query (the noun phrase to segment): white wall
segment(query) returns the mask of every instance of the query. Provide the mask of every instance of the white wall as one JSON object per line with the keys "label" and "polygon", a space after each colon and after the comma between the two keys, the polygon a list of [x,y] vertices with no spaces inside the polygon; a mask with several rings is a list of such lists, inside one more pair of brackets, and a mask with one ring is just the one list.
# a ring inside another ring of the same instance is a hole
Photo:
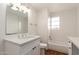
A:
{"label": "white wall", "polygon": [[[51,17],[58,16],[60,17],[60,30],[56,31],[53,30],[52,32],[54,37],[56,37],[52,40],[54,41],[65,42],[67,42],[67,38],[70,36],[77,36],[77,25],[76,21],[77,23],[76,14],[76,9],[73,9],[65,11],[54,13],[53,12],[51,16],[53,16]],[[52,38],[53,38],[53,37],[52,36]]]}
{"label": "white wall", "polygon": [[79,6],[77,9],[77,36],[79,36]]}
{"label": "white wall", "polygon": [[6,13],[5,15],[6,11],[6,5],[4,4],[0,4],[0,54],[3,54],[3,40],[5,36],[5,19]]}
{"label": "white wall", "polygon": [[38,13],[38,19],[37,23],[38,29],[38,34],[40,35],[42,43],[43,42],[47,42],[48,38],[48,11],[45,7],[45,9],[41,9]]}
{"label": "white wall", "polygon": [[28,18],[28,33],[33,34],[37,34],[37,11],[35,9],[31,8],[31,10],[30,14]]}
{"label": "white wall", "polygon": [[[68,10],[60,12],[52,13],[51,16],[60,16],[60,30],[59,31],[55,31],[51,32],[53,33],[52,39],[54,35],[55,36],[55,40],[54,38],[53,41],[66,42],[67,42],[68,35],[69,36],[76,36],[77,34],[76,35],[77,31],[77,27],[75,26],[77,26],[76,21],[77,23],[76,16],[76,9],[70,9],[72,10]],[[47,9],[43,9],[39,11],[38,14],[38,23],[37,21],[38,29],[38,33],[41,37],[41,40],[44,42],[46,42],[48,38],[48,15],[49,17],[48,10]]]}

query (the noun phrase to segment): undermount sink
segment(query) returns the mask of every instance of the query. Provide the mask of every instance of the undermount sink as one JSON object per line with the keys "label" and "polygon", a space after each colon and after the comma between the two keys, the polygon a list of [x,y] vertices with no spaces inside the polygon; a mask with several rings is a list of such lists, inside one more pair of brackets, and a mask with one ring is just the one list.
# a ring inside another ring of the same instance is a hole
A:
{"label": "undermount sink", "polygon": [[18,35],[19,40],[20,39],[24,39],[33,38],[35,37],[35,35],[31,35],[25,34],[22,34]]}
{"label": "undermount sink", "polygon": [[32,41],[40,37],[36,35],[31,35],[23,36],[19,37],[21,36],[18,37],[17,35],[10,35],[12,36],[8,36],[4,39],[7,41],[11,42],[22,45],[25,43]]}
{"label": "undermount sink", "polygon": [[35,35],[27,35],[26,38],[31,38],[35,37]]}

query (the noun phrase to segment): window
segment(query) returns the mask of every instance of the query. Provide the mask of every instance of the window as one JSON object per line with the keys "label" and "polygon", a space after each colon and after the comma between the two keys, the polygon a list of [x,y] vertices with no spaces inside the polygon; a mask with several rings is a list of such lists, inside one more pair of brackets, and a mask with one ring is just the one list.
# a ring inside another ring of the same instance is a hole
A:
{"label": "window", "polygon": [[53,29],[59,29],[60,25],[60,20],[59,16],[57,17],[52,17],[48,19],[48,29],[52,28]]}

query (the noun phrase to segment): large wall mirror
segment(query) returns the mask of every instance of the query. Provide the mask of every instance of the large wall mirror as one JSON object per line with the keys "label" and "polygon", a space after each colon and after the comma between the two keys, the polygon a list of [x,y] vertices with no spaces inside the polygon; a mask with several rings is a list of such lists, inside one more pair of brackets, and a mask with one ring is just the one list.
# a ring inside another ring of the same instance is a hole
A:
{"label": "large wall mirror", "polygon": [[28,31],[28,9],[26,7],[19,4],[14,4],[16,5],[12,4],[8,4],[10,5],[7,5],[6,14],[6,34],[14,34],[23,33],[27,33]]}

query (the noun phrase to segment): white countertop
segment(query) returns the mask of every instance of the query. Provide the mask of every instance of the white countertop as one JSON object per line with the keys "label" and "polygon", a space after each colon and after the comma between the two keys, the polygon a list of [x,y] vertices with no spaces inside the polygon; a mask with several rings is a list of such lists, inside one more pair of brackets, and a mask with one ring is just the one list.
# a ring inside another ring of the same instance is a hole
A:
{"label": "white countertop", "polygon": [[79,37],[69,37],[70,41],[78,48],[79,48]]}
{"label": "white countertop", "polygon": [[39,38],[41,37],[39,36],[36,36],[28,38],[20,39],[16,37],[8,37],[3,40],[6,41],[7,41],[21,46],[21,45],[25,45],[23,44],[30,42]]}

